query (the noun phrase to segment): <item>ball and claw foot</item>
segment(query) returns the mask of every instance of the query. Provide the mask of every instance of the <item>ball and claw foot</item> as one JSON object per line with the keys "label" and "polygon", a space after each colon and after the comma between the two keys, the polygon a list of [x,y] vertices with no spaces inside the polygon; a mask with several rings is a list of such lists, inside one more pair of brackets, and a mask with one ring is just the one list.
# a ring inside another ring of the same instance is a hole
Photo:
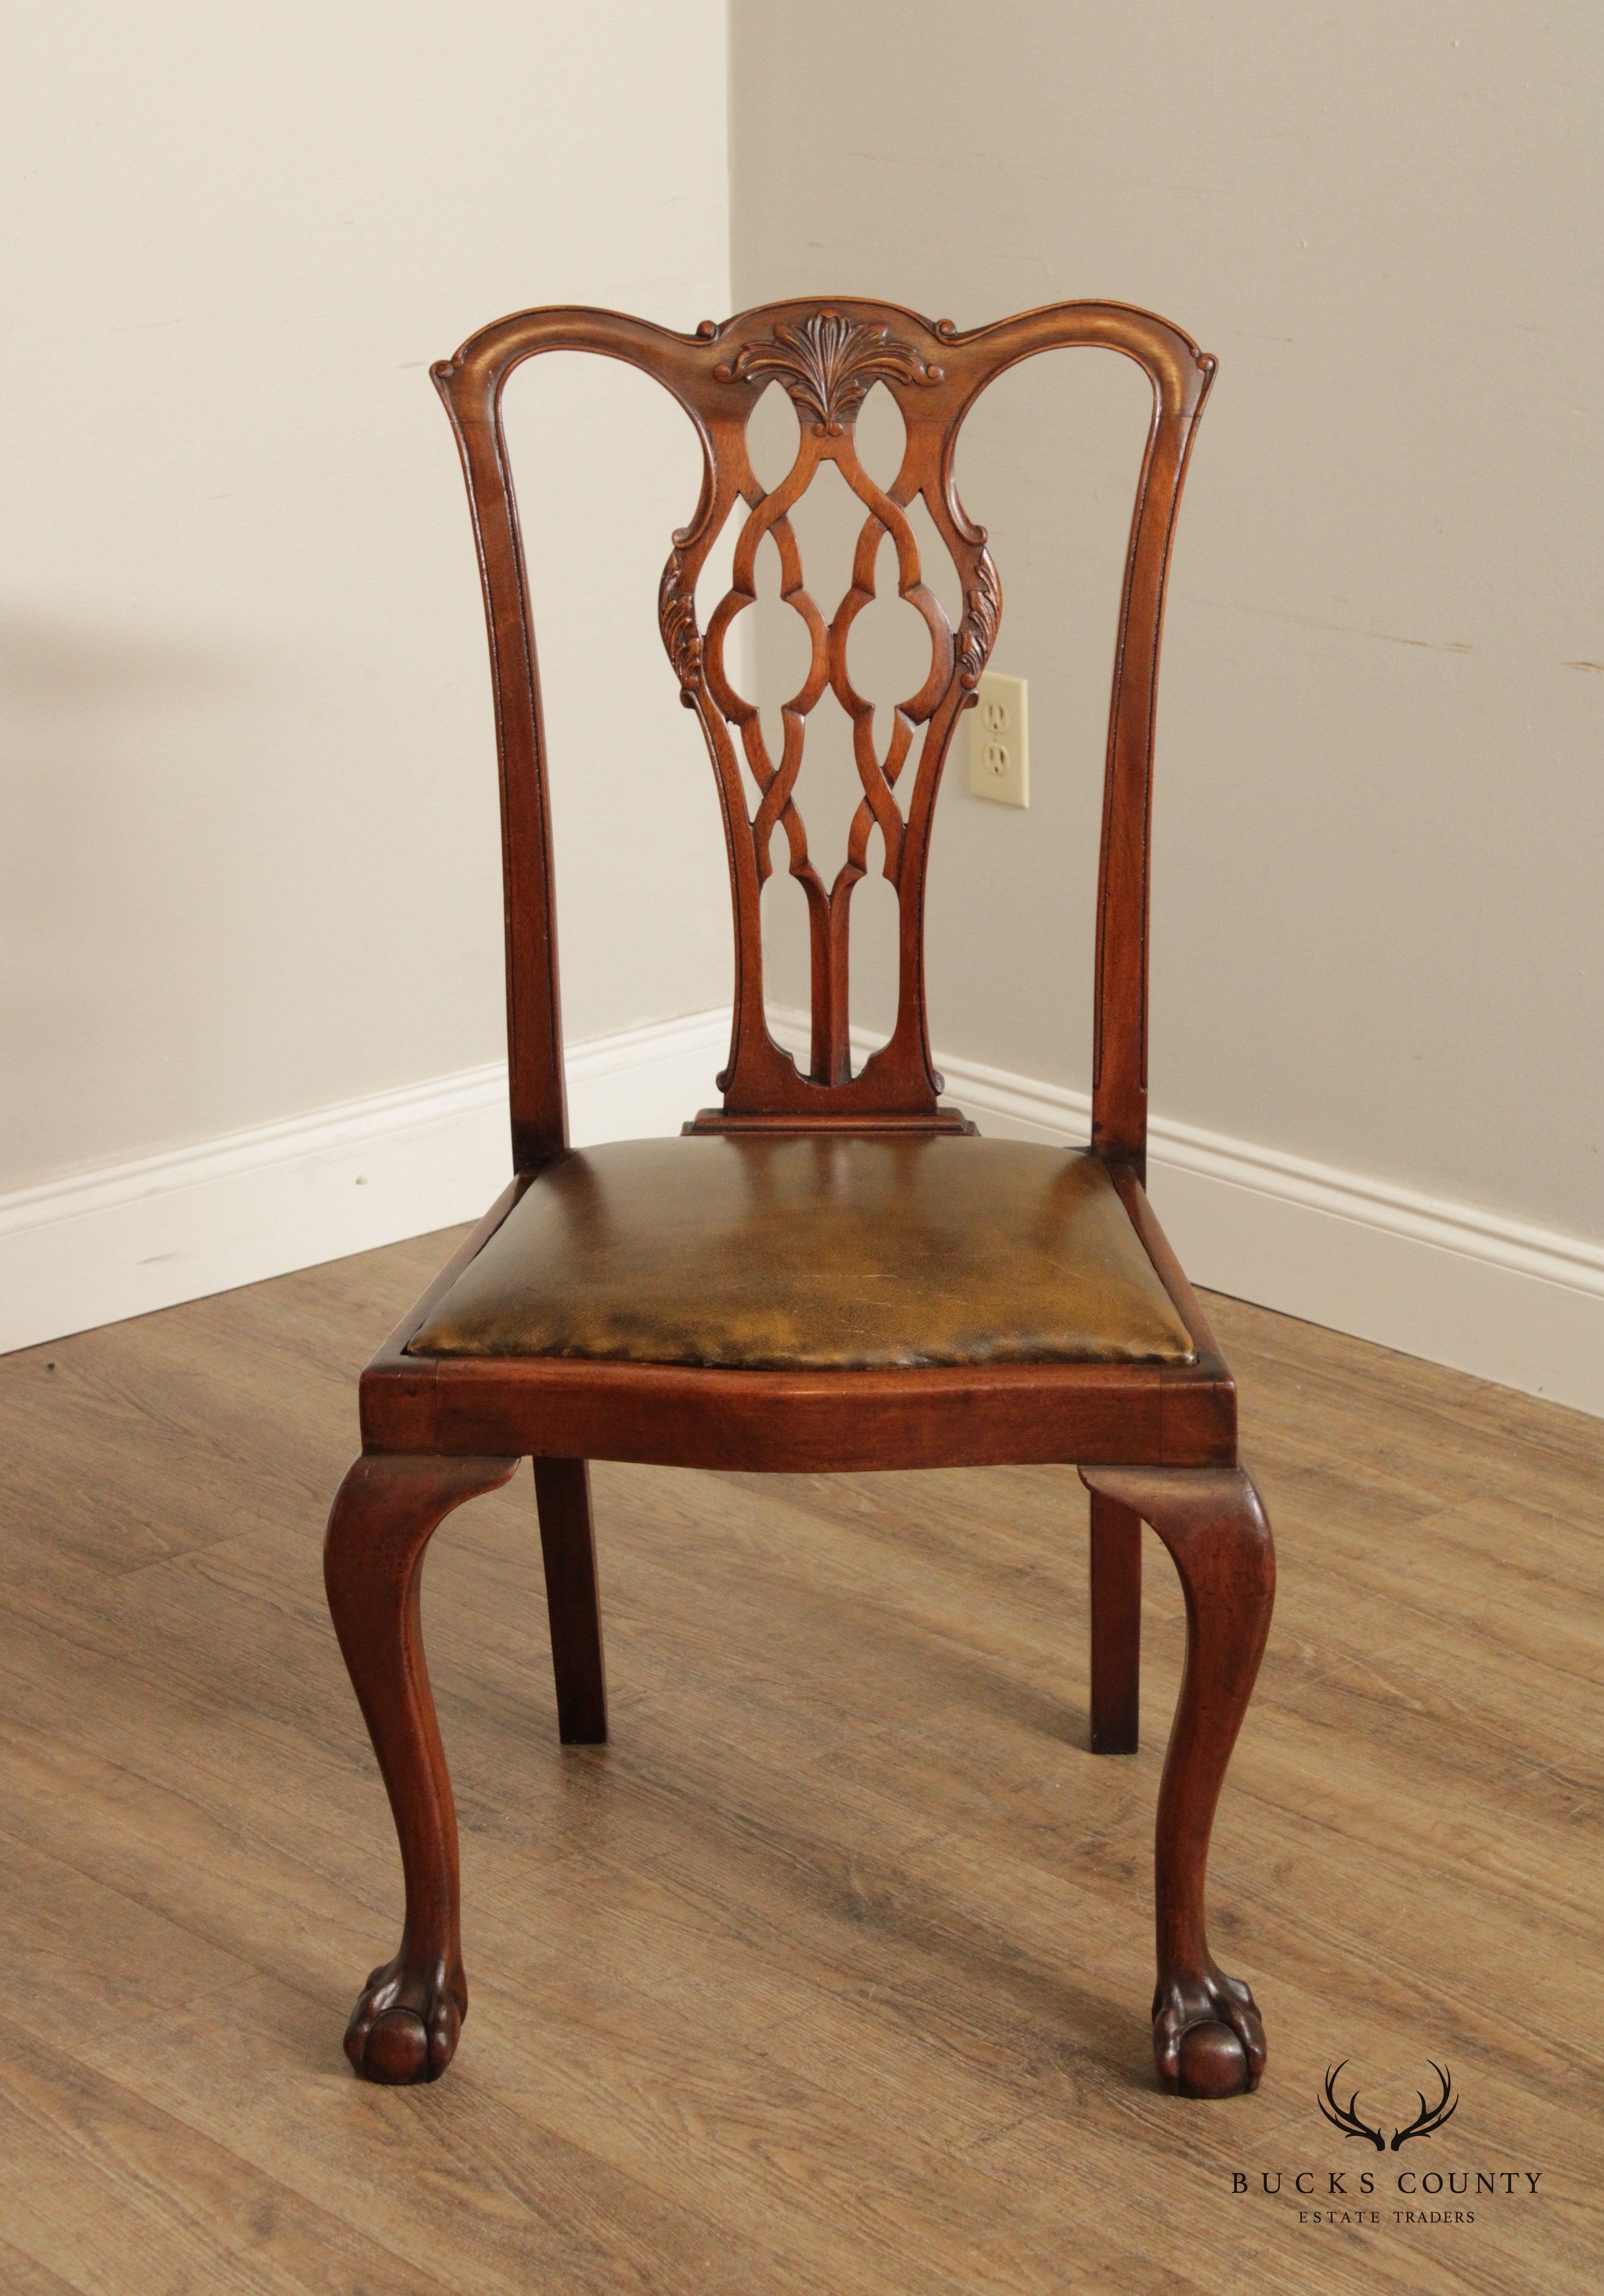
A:
{"label": "ball and claw foot", "polygon": [[409,1972],[398,1958],[372,1972],[353,2013],[344,2038],[345,2053],[359,2077],[386,2085],[407,2085],[438,2079],[453,2060],[466,2010],[466,1987],[460,1970],[451,1980],[438,1964],[422,1973]]}
{"label": "ball and claw foot", "polygon": [[1153,2034],[1155,2059],[1161,2085],[1171,2094],[1197,2098],[1218,2099],[1248,2093],[1257,2087],[1267,2061],[1264,2029],[1248,1986],[1219,1972],[1211,1963],[1207,1977],[1162,1980],[1155,1997]]}

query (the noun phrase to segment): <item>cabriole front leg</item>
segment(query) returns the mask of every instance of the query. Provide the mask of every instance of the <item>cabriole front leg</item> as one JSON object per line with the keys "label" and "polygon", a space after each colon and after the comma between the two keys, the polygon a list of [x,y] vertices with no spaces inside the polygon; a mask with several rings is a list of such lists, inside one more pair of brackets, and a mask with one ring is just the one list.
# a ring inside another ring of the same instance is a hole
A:
{"label": "cabriole front leg", "polygon": [[437,2079],[452,2060],[468,2002],[460,1948],[458,1849],[454,1800],[425,1662],[421,1620],[421,1578],[427,1545],[442,1519],[462,1502],[508,1481],[519,1464],[517,1458],[451,1457],[409,1454],[365,1454],[349,1470],[331,1508],[325,1545],[325,1584],[336,1632],[387,1788],[397,1833],[405,1886],[405,1932],[396,1957],[371,1973],[344,2036],[346,2053],[359,2075],[382,2083],[401,2084]]}
{"label": "cabriole front leg", "polygon": [[1274,1602],[1274,1556],[1269,1524],[1251,1480],[1243,1469],[1086,1468],[1080,1471],[1089,1488],[1149,1521],[1168,1549],[1182,1581],[1187,1616],[1186,1665],[1160,1785],[1156,1850],[1158,1981],[1153,2009],[1155,2056],[1160,2080],[1171,2092],[1199,2097],[1231,2096],[1256,2087],[1266,2059],[1263,2027],[1248,1986],[1219,1971],[1208,1950],[1205,1920],[1206,1866],[1212,1823],[1227,1766],[1256,1677]]}

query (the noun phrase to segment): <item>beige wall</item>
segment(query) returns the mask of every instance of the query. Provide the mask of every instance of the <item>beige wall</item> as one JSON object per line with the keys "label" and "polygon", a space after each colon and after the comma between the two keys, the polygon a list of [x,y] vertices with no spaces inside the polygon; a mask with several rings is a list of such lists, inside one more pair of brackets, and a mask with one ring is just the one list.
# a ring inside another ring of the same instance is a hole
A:
{"label": "beige wall", "polygon": [[[724,10],[716,0],[580,9],[547,0],[286,0],[261,8],[34,3],[11,12],[1,145],[8,181],[6,418],[0,429],[0,1190],[487,1062],[503,1047],[496,808],[482,620],[456,455],[426,368],[480,322],[521,304],[566,299],[620,305],[683,325],[729,302]],[[669,530],[695,504],[696,467],[682,419],[642,381],[602,364],[602,402],[589,409],[560,373],[515,384],[514,434],[533,454],[523,491],[533,556],[547,533],[571,561],[568,579],[543,572],[570,1034],[578,1038],[728,998],[722,854],[707,766],[659,652],[652,606]],[[598,633],[585,616],[616,595],[638,606]],[[659,912],[683,894],[690,934],[659,935]],[[569,422],[561,439],[537,436],[541,407]]]}
{"label": "beige wall", "polygon": [[[1599,727],[1604,699],[1599,188],[1604,170],[1604,14],[1590,4],[1301,5],[1301,0],[1139,0],[1129,7],[1027,0],[981,11],[953,0],[821,0],[809,9],[734,8],[734,291],[740,303],[810,291],[876,293],[968,324],[1061,297],[1103,295],[1157,308],[1221,358],[1183,512],[1166,642],[1157,801],[1153,1100],[1170,1117],[1592,1238],[1604,1234],[1604,788]],[[937,826],[931,916],[933,1033],[952,1052],[1061,1083],[1084,1086],[1098,781],[1117,565],[1144,410],[1134,372],[1079,354],[1008,377],[974,421],[959,473],[970,511],[990,528],[1007,598],[995,666],[1030,678],[1035,803],[1024,816],[979,805],[951,777]]]}

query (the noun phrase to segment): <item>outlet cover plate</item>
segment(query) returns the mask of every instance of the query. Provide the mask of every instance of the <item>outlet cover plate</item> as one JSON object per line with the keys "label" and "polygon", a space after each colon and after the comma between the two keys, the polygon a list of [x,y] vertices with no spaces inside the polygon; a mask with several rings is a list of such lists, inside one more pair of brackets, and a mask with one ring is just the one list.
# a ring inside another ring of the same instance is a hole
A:
{"label": "outlet cover plate", "polygon": [[988,670],[979,679],[978,705],[969,712],[970,790],[976,798],[1023,808],[1028,806],[1028,748],[1027,681]]}

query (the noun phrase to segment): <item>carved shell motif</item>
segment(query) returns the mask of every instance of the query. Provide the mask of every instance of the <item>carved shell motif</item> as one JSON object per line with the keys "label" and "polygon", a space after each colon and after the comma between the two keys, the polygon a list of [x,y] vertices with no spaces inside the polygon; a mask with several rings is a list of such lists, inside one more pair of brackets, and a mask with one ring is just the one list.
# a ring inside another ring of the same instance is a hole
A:
{"label": "carved shell motif", "polygon": [[810,417],[814,436],[840,436],[877,381],[887,380],[932,386],[944,380],[944,369],[925,360],[914,347],[892,337],[887,324],[852,321],[838,312],[824,309],[801,324],[777,321],[769,340],[741,345],[733,361],[718,365],[713,373],[720,382],[755,381],[778,376],[795,405]]}

